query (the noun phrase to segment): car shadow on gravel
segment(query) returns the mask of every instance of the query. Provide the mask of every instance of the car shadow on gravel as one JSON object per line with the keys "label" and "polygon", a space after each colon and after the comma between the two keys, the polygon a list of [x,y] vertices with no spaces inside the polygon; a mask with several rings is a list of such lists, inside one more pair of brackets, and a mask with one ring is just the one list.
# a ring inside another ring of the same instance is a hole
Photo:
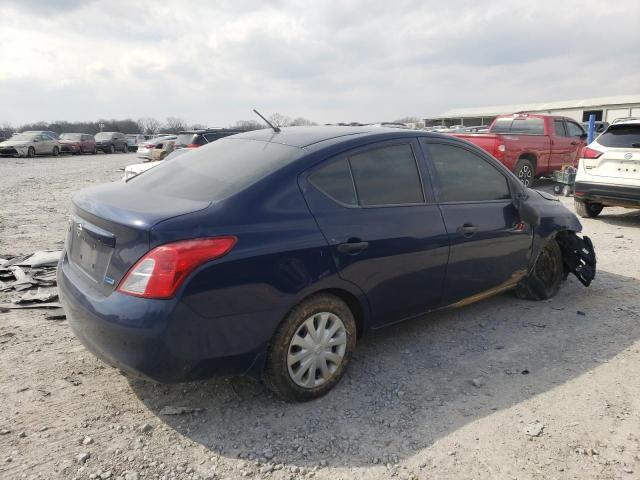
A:
{"label": "car shadow on gravel", "polygon": [[625,210],[624,213],[614,214],[607,214],[607,208],[605,208],[601,214],[594,220],[603,222],[611,225],[623,227],[640,227],[640,210],[636,209],[632,210]]}
{"label": "car shadow on gravel", "polygon": [[[178,385],[161,385],[134,379],[129,380],[133,391],[160,420],[180,434],[223,456],[308,467],[320,464],[337,467],[350,467],[397,461],[414,455],[439,439],[471,422],[516,405],[590,371],[618,354],[640,338],[640,280],[605,272],[600,272],[592,287],[585,289],[571,277],[555,299],[544,302],[522,301],[508,293],[461,309],[436,313],[392,327],[363,338],[342,382],[323,398],[306,403],[290,404],[274,398],[259,382],[244,378],[221,379]],[[181,406],[203,410],[190,414],[168,416],[160,413],[165,406]]]}

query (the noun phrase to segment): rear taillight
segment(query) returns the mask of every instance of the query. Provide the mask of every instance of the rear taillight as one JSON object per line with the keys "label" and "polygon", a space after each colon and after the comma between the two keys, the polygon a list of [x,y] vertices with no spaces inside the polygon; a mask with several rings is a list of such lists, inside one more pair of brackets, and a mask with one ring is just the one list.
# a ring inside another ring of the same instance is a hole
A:
{"label": "rear taillight", "polygon": [[187,148],[196,148],[200,147],[200,145],[192,143],[187,145]]}
{"label": "rear taillight", "polygon": [[494,157],[498,159],[502,159],[504,157],[504,153],[506,149],[504,144],[500,144],[496,146],[494,153]]}
{"label": "rear taillight", "polygon": [[236,237],[228,236],[180,241],[166,244],[155,248],[141,258],[129,271],[116,289],[122,293],[145,298],[165,299],[173,297],[179,287],[190,273],[201,264],[224,256],[233,248],[237,241]]}
{"label": "rear taillight", "polygon": [[584,147],[582,151],[581,156],[582,158],[591,159],[595,159],[599,158],[602,154],[603,152],[598,151],[594,149],[592,149],[588,147]]}

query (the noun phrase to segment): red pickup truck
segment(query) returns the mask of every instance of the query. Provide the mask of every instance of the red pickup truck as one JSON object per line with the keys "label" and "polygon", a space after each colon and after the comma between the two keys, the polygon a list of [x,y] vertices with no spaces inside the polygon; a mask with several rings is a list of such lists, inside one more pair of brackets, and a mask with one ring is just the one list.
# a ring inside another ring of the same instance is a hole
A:
{"label": "red pickup truck", "polygon": [[557,116],[526,114],[514,114],[497,116],[486,134],[452,134],[457,137],[462,138],[486,150],[513,172],[526,186],[530,186],[535,176],[547,175],[565,165],[576,166],[579,155],[586,143],[586,134],[581,125],[569,118]]}

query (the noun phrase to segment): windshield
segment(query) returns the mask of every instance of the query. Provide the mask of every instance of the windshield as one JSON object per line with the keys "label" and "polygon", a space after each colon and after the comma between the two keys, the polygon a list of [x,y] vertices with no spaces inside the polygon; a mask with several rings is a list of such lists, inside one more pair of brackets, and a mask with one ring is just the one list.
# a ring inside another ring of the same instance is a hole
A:
{"label": "windshield", "polygon": [[247,187],[298,157],[302,150],[297,148],[274,143],[240,139],[222,139],[208,145],[195,149],[168,162],[163,163],[128,182],[138,189],[186,199],[211,201],[223,199]]}
{"label": "windshield", "polygon": [[176,143],[177,146],[185,146],[190,145],[195,143],[195,140],[197,135],[193,133],[182,133],[177,136]]}
{"label": "windshield", "polygon": [[61,140],[68,140],[77,141],[81,140],[81,134],[67,133],[63,134],[60,137]]}
{"label": "windshield", "polygon": [[12,137],[11,138],[12,141],[31,141],[36,136],[32,134],[26,134],[22,133],[24,134],[17,134]]}
{"label": "windshield", "polygon": [[95,135],[95,139],[98,140],[106,140],[111,139],[112,135],[111,133],[102,132]]}
{"label": "windshield", "polygon": [[617,148],[640,148],[640,123],[638,124],[618,124],[610,126],[609,129],[599,136],[597,140],[598,143],[603,146]]}

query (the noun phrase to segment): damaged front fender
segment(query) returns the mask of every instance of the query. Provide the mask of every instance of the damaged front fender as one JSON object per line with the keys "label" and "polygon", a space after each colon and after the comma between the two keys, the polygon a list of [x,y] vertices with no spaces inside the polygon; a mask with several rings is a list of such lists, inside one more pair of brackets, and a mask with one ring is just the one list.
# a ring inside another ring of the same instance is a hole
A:
{"label": "damaged front fender", "polygon": [[574,232],[570,231],[562,231],[555,237],[561,249],[564,267],[565,279],[569,273],[573,273],[583,285],[589,286],[595,277],[596,273],[596,256],[593,244],[588,236],[581,238]]}

